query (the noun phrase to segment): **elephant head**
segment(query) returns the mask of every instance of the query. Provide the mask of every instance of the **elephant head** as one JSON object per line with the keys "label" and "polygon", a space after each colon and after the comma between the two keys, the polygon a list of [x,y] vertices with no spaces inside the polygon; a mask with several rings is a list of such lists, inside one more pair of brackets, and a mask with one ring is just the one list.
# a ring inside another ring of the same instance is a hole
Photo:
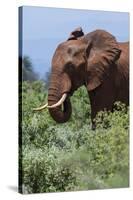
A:
{"label": "elephant head", "polygon": [[48,104],[35,110],[41,110],[45,107],[48,107],[50,113],[54,120],[60,123],[66,122],[70,118],[72,110],[70,101],[70,97],[76,89],[77,89],[84,84],[89,92],[95,89],[101,85],[105,78],[108,74],[112,65],[112,64],[116,62],[120,55],[121,51],[117,42],[115,38],[109,33],[103,30],[98,30],[91,32],[85,35],[80,27],[72,32],[67,40],[59,45],[56,50],[53,56],[52,62],[52,66],[51,79],[48,94]]}

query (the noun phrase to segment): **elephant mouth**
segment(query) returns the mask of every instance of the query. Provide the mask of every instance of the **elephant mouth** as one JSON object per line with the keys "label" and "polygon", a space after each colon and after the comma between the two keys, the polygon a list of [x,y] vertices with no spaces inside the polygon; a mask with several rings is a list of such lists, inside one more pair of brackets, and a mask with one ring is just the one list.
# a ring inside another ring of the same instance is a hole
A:
{"label": "elephant mouth", "polygon": [[72,95],[73,97],[73,93],[76,92],[74,91],[78,89],[76,87],[72,87],[69,91],[67,90],[68,91],[63,91],[62,96],[65,92],[67,95],[67,96],[66,100],[70,98]]}
{"label": "elephant mouth", "polygon": [[71,98],[69,97],[73,96],[73,94],[75,90],[71,90],[68,94],[68,98]]}

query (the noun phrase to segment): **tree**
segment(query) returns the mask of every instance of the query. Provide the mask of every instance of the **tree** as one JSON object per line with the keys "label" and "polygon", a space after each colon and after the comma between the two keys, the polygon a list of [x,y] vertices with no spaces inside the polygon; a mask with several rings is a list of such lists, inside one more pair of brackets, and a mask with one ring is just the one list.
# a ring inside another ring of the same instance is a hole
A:
{"label": "tree", "polygon": [[33,81],[38,80],[38,76],[36,72],[34,72],[33,67],[32,61],[31,60],[28,56],[24,56],[22,60],[22,80],[25,81]]}
{"label": "tree", "polygon": [[49,71],[45,73],[45,79],[44,80],[46,84],[46,88],[49,88],[50,81],[51,71]]}

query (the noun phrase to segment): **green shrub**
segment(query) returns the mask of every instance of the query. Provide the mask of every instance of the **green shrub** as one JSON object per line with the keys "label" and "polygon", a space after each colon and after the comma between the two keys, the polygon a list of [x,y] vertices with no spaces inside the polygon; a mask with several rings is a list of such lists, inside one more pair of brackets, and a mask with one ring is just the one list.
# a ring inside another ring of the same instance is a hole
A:
{"label": "green shrub", "polygon": [[65,191],[85,190],[92,189],[110,188],[117,187],[128,187],[129,181],[129,113],[128,109],[121,103],[117,102],[115,106],[115,110],[113,113],[105,111],[97,114],[96,121],[97,127],[94,132],[91,128],[91,121],[90,116],[91,110],[88,95],[86,89],[83,87],[76,91],[71,99],[73,111],[71,119],[66,124],[57,124],[50,116],[48,111],[46,110],[36,113],[32,111],[34,107],[36,107],[41,104],[47,102],[47,91],[43,82],[36,81],[38,82],[23,82],[22,89],[22,146],[20,146],[20,163],[22,163],[22,185],[24,193],[31,193]]}

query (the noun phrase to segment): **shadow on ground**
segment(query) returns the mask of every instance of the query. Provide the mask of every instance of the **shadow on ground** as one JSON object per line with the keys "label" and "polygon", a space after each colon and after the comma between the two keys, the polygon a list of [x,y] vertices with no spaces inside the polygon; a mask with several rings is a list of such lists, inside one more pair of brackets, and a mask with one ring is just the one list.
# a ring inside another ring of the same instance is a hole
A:
{"label": "shadow on ground", "polygon": [[15,192],[18,192],[18,187],[16,186],[8,186],[9,189]]}

